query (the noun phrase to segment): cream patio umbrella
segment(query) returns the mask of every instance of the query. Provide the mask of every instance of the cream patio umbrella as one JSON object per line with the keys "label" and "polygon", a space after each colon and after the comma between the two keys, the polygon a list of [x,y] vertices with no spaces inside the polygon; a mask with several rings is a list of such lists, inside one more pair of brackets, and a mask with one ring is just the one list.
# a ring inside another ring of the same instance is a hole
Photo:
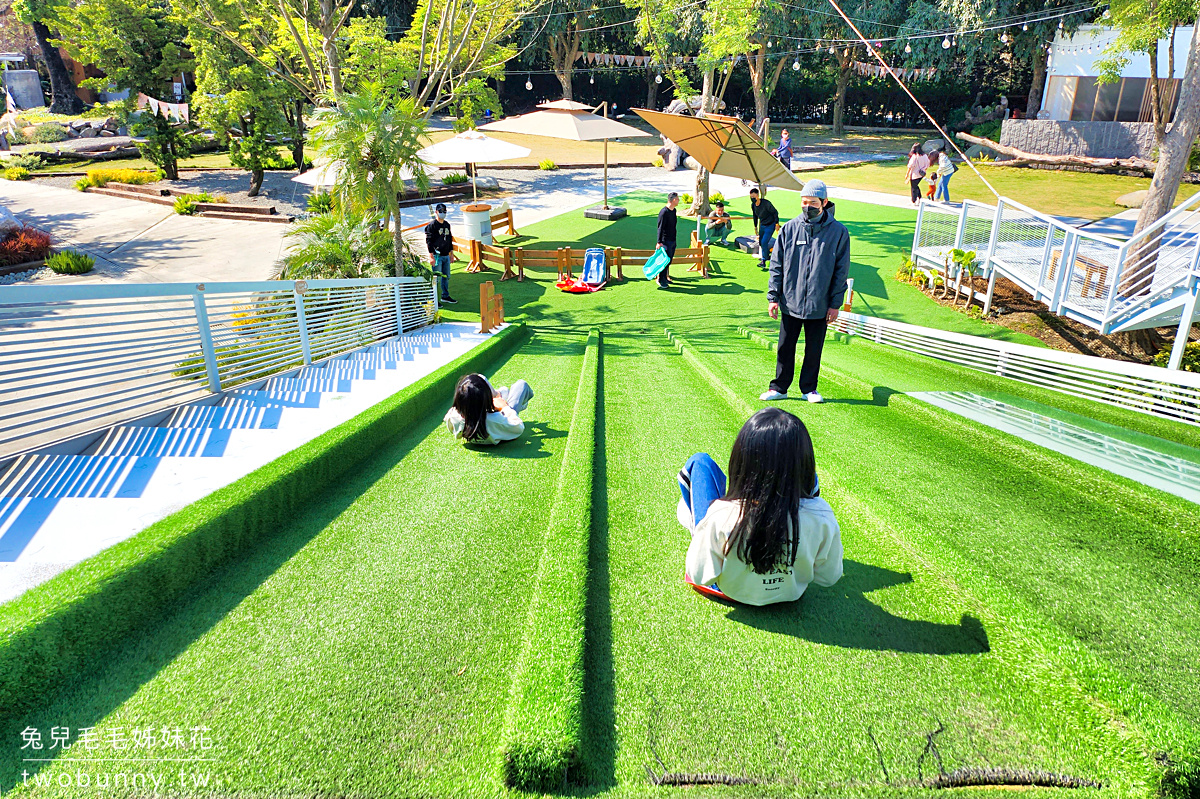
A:
{"label": "cream patio umbrella", "polygon": [[[539,111],[505,119],[482,126],[482,130],[517,133],[579,141],[604,140],[604,202],[600,213],[594,215],[601,218],[614,219],[624,216],[624,209],[610,209],[608,205],[608,140],[614,138],[647,137],[653,135],[607,117],[607,103],[594,107],[568,100],[538,104]],[[594,111],[600,107],[604,108],[605,116],[597,115]]]}
{"label": "cream patio umbrella", "polygon": [[[418,152],[419,157],[427,163],[463,163],[469,165],[502,161],[525,157],[531,153],[530,149],[489,137],[475,130],[467,130],[451,138],[424,148]],[[471,169],[473,177],[473,195],[477,199],[476,170]]]}
{"label": "cream patio umbrella", "polygon": [[791,190],[802,190],[803,184],[779,160],[768,151],[761,140],[740,120],[734,117],[712,114],[702,117],[697,117],[639,109],[632,109],[711,173]]}

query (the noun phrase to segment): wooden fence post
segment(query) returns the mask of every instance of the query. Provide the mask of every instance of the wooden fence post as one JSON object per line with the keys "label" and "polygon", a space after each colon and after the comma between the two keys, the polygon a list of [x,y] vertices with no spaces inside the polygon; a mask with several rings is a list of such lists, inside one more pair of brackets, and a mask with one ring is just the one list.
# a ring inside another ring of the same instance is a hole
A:
{"label": "wooden fence post", "polygon": [[701,246],[702,251],[701,256],[701,275],[704,279],[708,277],[708,271],[710,255],[710,247],[707,243]]}
{"label": "wooden fence post", "polygon": [[622,247],[615,247],[615,262],[617,277],[622,280],[624,279],[623,274],[623,270]]}
{"label": "wooden fence post", "polygon": [[518,247],[516,250],[516,260],[518,271],[518,281],[524,281],[524,255],[523,248]]}
{"label": "wooden fence post", "polygon": [[494,287],[492,281],[486,281],[480,284],[480,311],[481,327],[479,332],[484,334],[489,333],[493,325],[492,312],[492,296],[494,291]]}

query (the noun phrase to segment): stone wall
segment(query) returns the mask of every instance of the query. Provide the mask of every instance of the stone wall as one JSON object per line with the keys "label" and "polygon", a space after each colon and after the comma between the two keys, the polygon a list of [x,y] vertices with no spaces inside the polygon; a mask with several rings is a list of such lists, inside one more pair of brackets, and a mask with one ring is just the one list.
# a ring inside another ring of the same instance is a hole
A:
{"label": "stone wall", "polygon": [[1008,119],[1003,122],[1000,144],[1039,154],[1052,155],[1078,155],[1107,158],[1151,157],[1155,145],[1153,123],[1063,121],[1055,120]]}

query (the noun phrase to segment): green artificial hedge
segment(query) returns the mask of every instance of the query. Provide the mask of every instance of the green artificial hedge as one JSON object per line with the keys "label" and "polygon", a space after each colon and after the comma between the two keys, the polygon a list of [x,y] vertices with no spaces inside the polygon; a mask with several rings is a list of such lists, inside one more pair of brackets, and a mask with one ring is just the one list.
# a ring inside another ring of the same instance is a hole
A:
{"label": "green artificial hedge", "polygon": [[529,334],[523,324],[505,328],[478,347],[348,421],[223,488],[160,521],[135,536],[96,555],[0,607],[0,707],[7,713],[41,707],[76,676],[101,662],[125,640],[167,616],[209,575],[276,531],[286,519],[419,418],[444,404],[461,373],[482,370],[523,343]]}
{"label": "green artificial hedge", "polygon": [[593,328],[589,335],[567,442],[528,615],[521,653],[516,667],[500,750],[504,782],[509,786],[529,791],[551,791],[565,785],[581,757],[586,591],[591,526],[597,405],[600,400],[600,365],[603,357],[601,333]]}

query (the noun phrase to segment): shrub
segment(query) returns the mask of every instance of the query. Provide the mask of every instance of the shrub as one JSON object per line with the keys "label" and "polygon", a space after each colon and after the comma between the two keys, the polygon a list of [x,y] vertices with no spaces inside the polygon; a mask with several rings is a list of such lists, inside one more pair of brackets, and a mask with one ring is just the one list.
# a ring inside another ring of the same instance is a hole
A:
{"label": "shrub", "polygon": [[550,159],[544,159],[539,162],[539,169],[544,171],[548,171],[557,170],[558,167],[554,161]]}
{"label": "shrub", "polygon": [[93,258],[83,253],[71,250],[51,254],[45,261],[45,265],[57,274],[79,275],[89,272],[93,269],[95,263]]}
{"label": "shrub", "polygon": [[693,196],[689,193],[682,193],[680,196],[680,202],[682,205],[689,206],[693,203]]}
{"label": "shrub", "polygon": [[353,209],[342,215],[325,214],[313,216],[292,226],[285,235],[291,244],[287,254],[276,265],[277,277],[281,279],[354,279],[396,276],[394,243],[390,231],[380,228],[377,216],[358,209]]}
{"label": "shrub", "polygon": [[174,211],[178,214],[183,215],[194,215],[198,210],[197,206],[202,203],[224,203],[228,202],[228,198],[224,195],[213,195],[207,192],[199,192],[197,193],[191,193],[177,197],[173,204]]}
{"label": "shrub", "polygon": [[11,167],[21,167],[33,171],[41,168],[44,164],[40,156],[33,154],[22,154],[13,156],[6,161],[6,164]]}
{"label": "shrub", "polygon": [[333,212],[334,208],[334,199],[331,193],[323,191],[317,191],[308,196],[306,202],[306,208],[309,213],[314,214],[329,214]]}
{"label": "shrub", "polygon": [[662,167],[664,164],[663,158],[661,156],[657,156],[652,160],[652,165],[656,167]]}
{"label": "shrub", "polygon": [[53,123],[46,123],[35,127],[33,134],[30,138],[33,143],[56,143],[67,139],[68,137],[66,130],[63,126]]}
{"label": "shrub", "polygon": [[914,279],[914,274],[918,274],[916,270],[916,263],[907,255],[901,255],[901,264],[898,268],[896,274],[896,279],[902,282],[910,282]]}
{"label": "shrub", "polygon": [[262,165],[265,170],[290,170],[295,169],[294,159],[282,155],[277,151],[271,151],[268,155],[262,158]]}
{"label": "shrub", "polygon": [[143,185],[161,180],[163,176],[161,171],[155,171],[128,169],[112,169],[99,168],[87,170],[87,175],[75,183],[80,190],[91,187],[103,187],[109,183],[115,183],[135,185]]}
{"label": "shrub", "polygon": [[[1200,372],[1200,342],[1190,342],[1185,345],[1184,353],[1181,363],[1180,370],[1194,372]],[[1172,347],[1168,345],[1162,348],[1155,356],[1153,360],[1153,365],[1165,368],[1169,365],[1170,356]]]}
{"label": "shrub", "polygon": [[724,194],[718,191],[711,194],[709,199],[711,203],[720,202],[724,203],[725,199]]}
{"label": "shrub", "polygon": [[442,177],[441,181],[445,186],[456,185],[467,183],[469,179],[467,175],[463,173],[451,173]]}
{"label": "shrub", "polygon": [[0,266],[7,266],[41,260],[47,257],[50,251],[51,241],[49,234],[31,227],[25,227],[18,230],[11,232],[0,241]]}
{"label": "shrub", "polygon": [[8,138],[10,145],[21,145],[30,143],[28,138],[23,133],[20,129],[14,128],[8,131]]}
{"label": "shrub", "polygon": [[972,127],[971,134],[977,137],[986,138],[995,141],[999,141],[1000,135],[1002,128],[1002,120],[994,120]]}
{"label": "shrub", "polygon": [[30,171],[24,167],[16,166],[5,168],[3,175],[4,179],[14,181],[21,181],[30,179]]}

